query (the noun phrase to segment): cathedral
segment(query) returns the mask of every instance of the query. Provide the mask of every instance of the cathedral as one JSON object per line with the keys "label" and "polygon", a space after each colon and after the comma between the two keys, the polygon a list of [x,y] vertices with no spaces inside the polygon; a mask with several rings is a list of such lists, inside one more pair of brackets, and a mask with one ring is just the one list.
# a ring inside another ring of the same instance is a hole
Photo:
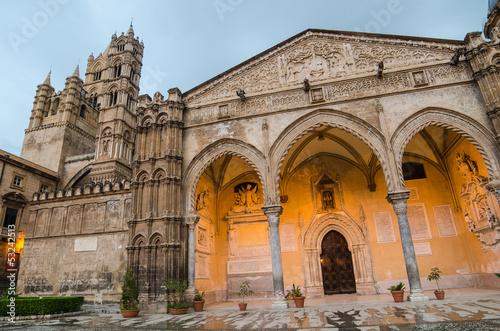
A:
{"label": "cathedral", "polygon": [[248,279],[257,299],[273,300],[273,308],[286,308],[285,291],[298,284],[309,298],[346,293],[366,294],[387,293],[387,288],[402,281],[410,292],[409,301],[429,300],[424,290],[435,289],[426,279],[432,267],[443,271],[441,285],[445,288],[474,287],[500,287],[500,217],[500,3],[492,2],[483,32],[469,32],[463,41],[312,29],[302,32],[185,92],[173,87],[164,94],[139,95],[139,83],[145,46],[135,35],[132,25],[126,33],[112,35],[108,47],[99,55],[90,55],[84,72],[79,67],[67,78],[64,90],[55,92],[49,76],[38,86],[20,157],[1,152],[3,166],[1,184],[3,226],[15,225],[17,238],[18,290],[26,296],[81,295],[91,302],[98,294],[106,301],[119,302],[124,272],[131,269],[138,281],[142,310],[165,312],[166,293],[164,279],[187,279],[189,295],[205,291],[207,303],[236,300],[237,286]]}

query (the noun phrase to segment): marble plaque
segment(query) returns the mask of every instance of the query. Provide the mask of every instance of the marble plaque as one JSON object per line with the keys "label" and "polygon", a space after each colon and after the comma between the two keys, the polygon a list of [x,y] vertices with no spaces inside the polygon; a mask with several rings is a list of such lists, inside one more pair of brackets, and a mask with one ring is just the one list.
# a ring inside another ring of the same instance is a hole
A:
{"label": "marble plaque", "polygon": [[295,224],[293,223],[283,223],[279,225],[281,251],[284,252],[296,252],[297,250],[297,241],[295,233]]}
{"label": "marble plaque", "polygon": [[196,258],[196,267],[195,265],[196,278],[201,279],[209,279],[210,277],[210,257],[209,255],[197,253]]}
{"label": "marble plaque", "polygon": [[261,224],[257,224],[241,225],[239,224],[235,226],[237,230],[237,241],[239,247],[246,247],[267,245],[268,243],[267,224],[263,223],[259,223]]}
{"label": "marble plaque", "polygon": [[420,240],[431,239],[432,237],[428,220],[426,213],[425,206],[423,203],[419,203],[415,204],[407,204],[407,212],[408,220],[410,227],[412,238],[414,240]]}
{"label": "marble plaque", "polygon": [[379,243],[387,243],[396,242],[395,234],[392,220],[391,213],[387,211],[388,212],[378,212],[374,213],[374,217],[376,228],[378,240]]}
{"label": "marble plaque", "polygon": [[255,258],[245,259],[229,260],[227,265],[228,271],[228,275],[230,274],[253,273],[257,273],[272,272],[272,263],[270,255],[269,257]]}
{"label": "marble plaque", "polygon": [[444,205],[440,206],[433,206],[436,221],[440,237],[453,237],[458,235],[450,205]]}
{"label": "marble plaque", "polygon": [[430,243],[428,242],[424,242],[426,243],[420,243],[414,244],[415,255],[418,256],[432,256],[432,252]]}
{"label": "marble plaque", "polygon": [[96,251],[97,249],[97,237],[94,237],[90,238],[83,238],[75,239],[75,243],[74,250],[75,252],[86,251]]}
{"label": "marble plaque", "polygon": [[419,196],[418,189],[415,187],[411,188],[406,188],[410,191],[410,195],[409,200],[419,200]]}

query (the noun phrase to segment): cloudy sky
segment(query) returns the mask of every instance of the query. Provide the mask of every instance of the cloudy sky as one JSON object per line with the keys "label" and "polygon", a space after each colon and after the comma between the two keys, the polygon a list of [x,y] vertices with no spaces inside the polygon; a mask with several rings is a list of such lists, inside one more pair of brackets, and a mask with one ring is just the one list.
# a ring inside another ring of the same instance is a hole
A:
{"label": "cloudy sky", "polygon": [[98,0],[77,1],[69,0],[40,0],[36,1],[0,0],[0,62],[2,66],[0,84],[0,149],[20,155],[25,130],[28,124],[37,85],[42,83],[50,70],[52,86],[58,91],[63,89],[66,77],[71,75],[79,62],[81,68],[80,74],[83,79],[88,56],[92,53],[96,56],[106,48],[113,33],[126,32],[132,19],[136,36],[144,41],[145,47],[140,94],[159,92],[166,95],[169,88],[178,87],[184,92],[249,58],[308,28],[367,32],[463,40],[467,32],[481,31],[487,15],[487,0],[251,0],[122,0],[118,1]]}

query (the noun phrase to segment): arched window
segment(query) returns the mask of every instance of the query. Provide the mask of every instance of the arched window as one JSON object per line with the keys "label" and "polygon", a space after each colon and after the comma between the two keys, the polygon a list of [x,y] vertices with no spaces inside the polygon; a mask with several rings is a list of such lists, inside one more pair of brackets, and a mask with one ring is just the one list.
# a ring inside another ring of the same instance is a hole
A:
{"label": "arched window", "polygon": [[118,92],[116,90],[112,90],[114,91],[111,91],[110,96],[109,105],[112,106],[117,104]]}
{"label": "arched window", "polygon": [[83,119],[87,118],[86,117],[86,109],[85,105],[82,105],[80,111],[80,117]]}
{"label": "arched window", "polygon": [[118,64],[114,66],[114,78],[118,78],[117,77],[121,76],[121,72],[122,66],[121,64]]}
{"label": "arched window", "polygon": [[94,75],[94,81],[100,80],[101,78],[101,73],[102,73],[100,70],[99,72],[95,72]]}
{"label": "arched window", "polygon": [[404,180],[408,180],[421,179],[426,178],[426,175],[424,167],[422,163],[414,162],[407,162],[402,164],[402,168],[403,172]]}
{"label": "arched window", "polygon": [[59,98],[55,98],[57,99],[54,99],[54,101],[52,105],[51,115],[55,115],[57,114],[57,110],[59,106],[60,99]]}
{"label": "arched window", "polygon": [[125,44],[121,44],[117,45],[117,51],[120,52],[124,51]]}

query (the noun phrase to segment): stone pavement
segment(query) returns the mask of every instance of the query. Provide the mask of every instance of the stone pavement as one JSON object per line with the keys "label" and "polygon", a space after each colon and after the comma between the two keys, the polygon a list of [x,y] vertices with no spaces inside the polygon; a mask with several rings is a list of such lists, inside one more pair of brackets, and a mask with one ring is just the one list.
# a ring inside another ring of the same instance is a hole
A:
{"label": "stone pavement", "polygon": [[96,313],[49,320],[30,320],[18,321],[14,324],[0,321],[0,327],[12,330],[114,330],[131,328],[145,330],[295,330],[341,329],[346,330],[469,330],[500,330],[500,289],[446,289],[446,299],[441,301],[436,300],[432,292],[426,292],[431,300],[426,302],[412,302],[394,303],[390,294],[383,294],[366,296],[348,295],[338,295],[317,299],[306,299],[306,307],[302,309],[294,308],[293,301],[287,310],[271,310],[271,301],[249,301],[247,312],[239,312],[236,301],[210,305],[202,312],[197,313],[192,311],[185,315],[174,316],[169,314],[141,314],[135,319],[125,319],[118,312],[118,306],[96,306],[103,311],[110,311],[105,313]]}

